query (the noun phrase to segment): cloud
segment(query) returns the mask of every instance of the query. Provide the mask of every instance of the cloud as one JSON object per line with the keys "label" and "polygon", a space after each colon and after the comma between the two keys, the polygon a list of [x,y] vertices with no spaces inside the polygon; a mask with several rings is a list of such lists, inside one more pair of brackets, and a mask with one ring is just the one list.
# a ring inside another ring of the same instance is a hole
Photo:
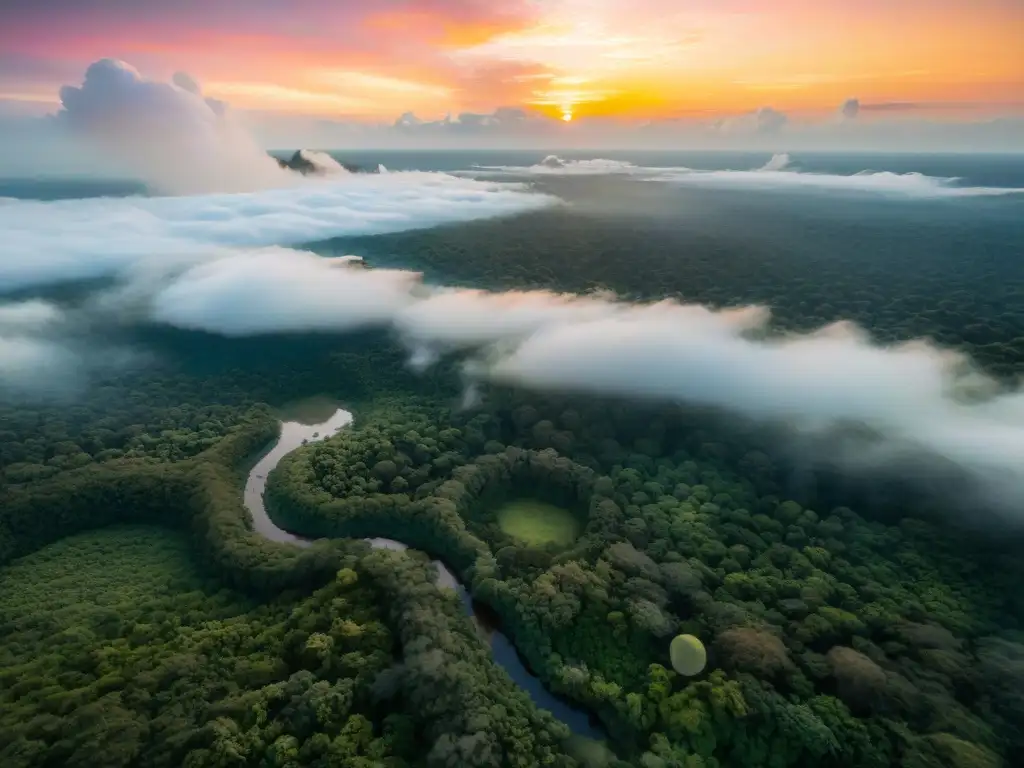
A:
{"label": "cloud", "polygon": [[152,319],[189,330],[201,330],[232,336],[294,331],[348,331],[367,326],[389,324],[399,311],[413,301],[411,292],[421,277],[417,273],[380,270],[369,271],[340,260],[327,260],[310,253],[279,249],[237,254],[190,268],[152,298]]}
{"label": "cloud", "polygon": [[529,166],[489,165],[475,166],[469,173],[497,173],[520,176],[592,176],[615,175],[633,175],[649,177],[667,169],[639,166],[627,161],[602,158],[582,159],[566,159],[556,155],[547,155],[537,163]]}
{"label": "cloud", "polygon": [[[194,194],[189,196],[74,199],[50,202],[11,200],[0,201],[0,229],[5,235],[0,258],[0,295],[51,285],[92,280],[116,281],[84,303],[83,321],[94,315],[129,323],[145,318],[229,335],[321,327],[339,330],[389,319],[410,297],[409,274],[365,273],[337,281],[340,269],[322,271],[323,261],[302,252],[260,249],[281,244],[293,245],[341,236],[379,234],[517,213],[556,204],[557,200],[516,185],[481,181],[428,172],[349,174],[330,156],[309,151],[306,158],[337,172],[314,180],[283,169],[230,120],[222,104],[203,97],[198,82],[179,72],[168,84],[147,80],[121,61],[101,60],[88,67],[82,86],[62,90],[63,109],[55,119],[40,123],[65,139],[68,135],[93,141],[118,163],[163,191],[229,190],[235,194]],[[117,350],[99,349],[84,329],[53,329],[64,322],[57,309],[40,301],[0,306],[0,388],[5,392],[45,391],[79,381],[101,361],[114,362]],[[283,285],[307,300],[302,308],[278,292]]]}
{"label": "cloud", "polygon": [[12,304],[0,304],[0,331],[32,332],[44,329],[63,319],[63,313],[56,305],[42,300],[30,300]]}
{"label": "cloud", "polygon": [[685,167],[639,166],[626,161],[600,158],[573,160],[551,155],[531,166],[478,166],[462,174],[474,176],[498,174],[527,177],[552,176],[591,176],[626,175],[636,179],[676,185],[769,192],[829,192],[835,194],[859,194],[880,195],[900,199],[929,199],[1015,195],[1024,194],[1024,188],[966,186],[956,177],[936,177],[914,172],[902,173],[865,170],[857,173],[843,174],[800,170],[789,153],[775,153],[764,165],[751,169],[698,170]]}
{"label": "cloud", "polygon": [[[454,86],[466,94],[462,103],[492,105],[495,92],[481,84],[460,81],[464,69],[451,61],[451,48],[474,44],[489,36],[531,24],[540,11],[532,0],[515,0],[499,4],[477,0],[382,0],[366,3],[295,0],[289,3],[243,0],[178,0],[172,7],[163,3],[110,0],[101,3],[70,0],[38,0],[5,15],[0,26],[0,86],[4,77],[4,58],[18,56],[28,64],[10,67],[12,80],[24,86],[27,74],[38,71],[32,92],[47,94],[52,102],[58,87],[76,73],[45,65],[47,61],[88,62],[104,56],[138,57],[139,66],[153,66],[164,72],[179,66],[202,75],[209,95],[234,99],[234,106],[293,110],[299,105],[284,92],[310,97],[305,106],[329,114],[386,115],[429,103],[429,90]],[[344,77],[333,83],[322,80],[319,75],[332,73],[386,79],[402,86],[423,84],[426,94],[376,89]],[[360,101],[357,109],[338,109],[340,103]],[[261,89],[276,84],[281,90],[276,94]],[[24,88],[0,88],[0,92],[18,92]]]}
{"label": "cloud", "polygon": [[[832,460],[849,469],[880,471],[925,457],[940,458],[966,471],[986,497],[1006,513],[1018,516],[1024,497],[1024,392],[998,393],[996,385],[975,372],[966,358],[921,342],[886,347],[873,344],[865,333],[848,324],[837,324],[808,335],[779,338],[750,335],[751,326],[727,314],[669,306],[657,311],[641,307],[592,321],[550,324],[527,338],[511,352],[501,352],[473,369],[479,377],[536,389],[638,397],[715,407],[766,423],[786,425],[795,435],[814,438],[854,425],[872,430],[876,439],[847,453],[848,443],[814,443],[822,461]],[[757,320],[756,314],[747,314],[744,321]]]}
{"label": "cloud", "polygon": [[1007,187],[981,187],[960,185],[958,177],[935,177],[913,172],[905,173],[863,171],[852,174],[841,174],[800,171],[789,167],[792,158],[787,154],[776,154],[766,166],[752,171],[736,170],[708,171],[686,169],[664,170],[652,179],[673,185],[772,192],[786,191],[827,192],[838,194],[865,194],[907,199],[929,199],[1002,196],[1024,194],[1024,189]]}
{"label": "cloud", "polygon": [[276,251],[227,260],[189,270],[154,297],[153,320],[230,335],[311,330],[342,332],[369,325],[392,328],[408,343],[414,368],[422,369],[452,350],[467,354],[466,372],[471,382],[483,380],[544,391],[578,392],[712,407],[769,425],[784,427],[797,445],[813,446],[815,460],[858,472],[887,472],[946,461],[973,481],[963,491],[981,494],[1006,515],[1017,516],[1024,499],[1024,392],[1004,390],[978,372],[966,357],[923,341],[884,346],[850,323],[838,323],[808,334],[776,335],[768,327],[769,312],[764,306],[719,310],[667,301],[643,305],[620,301],[609,295],[578,296],[539,291],[493,292],[423,286],[416,273],[366,271],[295,252]]}
{"label": "cloud", "polygon": [[745,114],[720,120],[716,124],[718,132],[729,135],[772,135],[778,133],[786,126],[789,121],[786,114],[770,106],[766,106]]}
{"label": "cloud", "polygon": [[[335,182],[243,195],[0,205],[0,226],[15,248],[0,259],[0,284],[9,288],[99,275],[123,282],[121,291],[97,296],[82,310],[100,314],[121,311],[121,320],[151,322],[231,336],[307,331],[346,332],[370,326],[392,329],[408,345],[415,366],[422,369],[446,353],[466,354],[468,376],[542,390],[578,391],[711,406],[769,424],[783,424],[797,440],[814,445],[816,456],[858,471],[881,471],[936,457],[959,467],[1003,509],[1013,511],[1024,502],[1024,395],[1018,391],[1001,392],[962,357],[923,342],[881,347],[854,326],[840,323],[810,334],[779,337],[770,333],[766,308],[752,307],[721,311],[669,301],[634,305],[607,294],[580,296],[542,291],[494,292],[425,286],[416,272],[364,269],[347,262],[266,244],[345,232],[380,231],[524,209],[551,202],[519,190],[436,174],[384,174],[379,177],[352,175]],[[104,358],[69,332],[81,324],[41,301],[0,306],[0,380],[5,391],[31,392],[39,385],[80,378],[87,360]],[[743,180],[798,172],[736,171]],[[852,424],[874,437],[851,442],[845,435]]]}
{"label": "cloud", "polygon": [[[908,112],[925,114],[944,106],[911,102],[863,103],[851,98],[840,107],[843,119],[788,116],[783,110],[770,106],[720,119],[709,116],[636,121],[580,116],[568,122],[519,106],[505,106],[489,111],[469,111],[428,120],[409,110],[387,124],[257,112],[235,113],[225,102],[206,96],[196,78],[179,71],[167,83],[148,79],[125,63],[106,58],[91,64],[80,86],[65,86],[61,91],[63,106],[55,118],[0,117],[0,173],[38,176],[83,173],[119,178],[140,178],[155,190],[168,193],[237,192],[301,183],[264,156],[263,147],[296,149],[304,146],[364,148],[528,148],[705,149],[966,150],[983,148],[990,151],[1024,149],[1024,124],[1018,119],[958,121],[908,119]],[[346,89],[356,82],[366,91],[385,89],[417,104],[429,103],[434,114],[441,112],[449,98],[510,104],[521,103],[533,82],[557,80],[549,69],[516,65],[475,74],[451,73],[457,85],[447,89],[390,74],[369,74],[351,62],[341,67],[320,67],[317,77],[337,79]],[[345,100],[336,88],[314,93],[275,85],[270,72],[266,82],[225,81],[219,85],[224,92],[263,98],[279,91],[316,99]],[[495,83],[504,77],[516,86],[498,88]]]}
{"label": "cloud", "polygon": [[21,397],[38,397],[62,391],[67,383],[76,375],[79,359],[71,350],[59,343],[50,340],[18,336],[7,336],[0,333],[0,398]]}
{"label": "cloud", "polygon": [[243,194],[155,198],[87,199],[49,202],[11,201],[0,205],[0,230],[5,234],[0,258],[0,295],[21,288],[116,276],[147,265],[194,263],[228,255],[235,249],[300,244],[336,237],[388,233],[525,212],[557,204],[557,199],[516,185],[482,181],[429,172],[350,174],[318,180],[307,180],[298,186]]}
{"label": "cloud", "polygon": [[419,118],[412,112],[403,113],[392,125],[395,131],[422,136],[433,134],[452,135],[475,134],[484,134],[499,135],[505,133],[513,135],[532,132],[542,132],[555,127],[555,122],[541,115],[514,107],[501,107],[490,113],[478,113],[464,112],[454,118],[449,115],[440,120],[426,121]]}
{"label": "cloud", "polygon": [[860,105],[860,109],[871,112],[904,112],[927,108],[928,105],[924,105],[916,102],[879,102]]}
{"label": "cloud", "polygon": [[774,133],[782,129],[788,123],[788,117],[783,113],[770,107],[763,107],[755,112],[756,120],[756,132],[761,133]]}
{"label": "cloud", "polygon": [[57,339],[54,327],[64,319],[62,311],[54,305],[40,300],[32,300],[18,303],[0,304],[0,397],[48,394],[61,390],[75,373],[80,361],[70,347]]}
{"label": "cloud", "polygon": [[497,294],[479,290],[439,288],[406,307],[393,318],[395,328],[420,359],[427,362],[448,351],[472,348],[505,340],[522,338],[551,323],[590,319],[604,316],[614,311],[614,305],[603,295],[582,296],[541,291],[513,291]]}
{"label": "cloud", "polygon": [[788,153],[775,153],[766,163],[757,170],[764,172],[782,171],[788,168],[793,160]]}
{"label": "cloud", "polygon": [[73,133],[94,145],[115,165],[162,192],[178,194],[217,191],[246,191],[298,183],[291,173],[283,170],[230,118],[221,102],[204,99],[195,80],[181,72],[169,83],[147,80],[125,62],[105,58],[88,66],[81,87],[65,86],[60,90],[62,109],[57,116]]}
{"label": "cloud", "polygon": [[[580,116],[567,123],[530,110],[500,109],[485,113],[470,113],[428,120],[408,111],[386,125],[277,116],[249,116],[247,123],[268,147],[295,148],[302,146],[345,147],[352,150],[385,149],[532,149],[542,154],[564,151],[642,150],[865,151],[1024,151],[1024,119],[1010,115],[997,119],[947,120],[939,117],[910,119],[911,114],[929,114],[925,106],[906,111],[861,103],[857,119],[836,119],[836,112],[792,117],[779,109],[770,107],[731,117],[700,116],[636,121]],[[522,119],[512,119],[512,114],[525,115]]]}

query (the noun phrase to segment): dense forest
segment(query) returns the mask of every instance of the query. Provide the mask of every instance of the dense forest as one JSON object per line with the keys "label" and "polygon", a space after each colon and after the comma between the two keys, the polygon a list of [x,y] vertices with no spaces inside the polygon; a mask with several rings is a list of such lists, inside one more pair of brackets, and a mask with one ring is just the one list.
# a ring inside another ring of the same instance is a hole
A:
{"label": "dense forest", "polygon": [[[461,407],[458,360],[447,360],[425,377],[407,370],[405,349],[384,333],[240,340],[149,329],[135,331],[160,353],[160,363],[97,385],[69,402],[0,405],[0,764],[14,768],[42,766],[581,766],[997,768],[1024,752],[1024,602],[1016,537],[963,528],[930,498],[891,482],[863,483],[792,465],[770,433],[715,413],[682,407],[482,386],[472,407]],[[720,304],[767,301],[782,326],[805,328],[838,318],[856,319],[883,339],[929,336],[971,352],[989,371],[1005,379],[1024,371],[1019,266],[983,259],[962,267],[956,291],[951,264],[938,259],[923,271],[896,264],[771,259],[754,247],[746,263],[705,251],[676,264],[671,234],[654,224],[538,214],[528,239],[515,219],[321,247],[363,251],[381,263],[404,262],[450,280],[497,287],[613,288],[627,295],[677,296]],[[290,453],[268,478],[266,504],[277,525],[318,541],[305,549],[266,541],[253,531],[241,492],[249,466],[275,440],[282,405],[317,393],[335,399],[355,414],[354,426]],[[582,742],[532,701],[495,662],[453,591],[437,586],[428,557],[446,562],[547,688],[599,719],[611,751]],[[502,505],[523,497],[545,502],[573,516],[576,540],[545,543],[517,537],[500,523]],[[707,661],[683,674],[669,649],[678,635],[696,637]],[[362,537],[403,540],[409,553],[371,550]],[[556,259],[537,243],[579,243]]]}

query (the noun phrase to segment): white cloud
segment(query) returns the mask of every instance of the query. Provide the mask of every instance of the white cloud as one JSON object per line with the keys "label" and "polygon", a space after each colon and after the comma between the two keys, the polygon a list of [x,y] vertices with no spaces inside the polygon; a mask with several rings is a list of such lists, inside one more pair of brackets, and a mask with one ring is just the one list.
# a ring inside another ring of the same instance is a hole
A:
{"label": "white cloud", "polygon": [[424,120],[409,112],[388,125],[251,114],[246,122],[266,146],[276,148],[311,146],[357,149],[530,149],[542,154],[567,150],[652,150],[857,151],[1014,152],[1024,150],[1024,122],[1018,109],[999,119],[989,119],[981,109],[976,117],[966,113],[961,119],[910,119],[907,112],[872,109],[870,105],[861,105],[857,119],[837,119],[834,110],[820,115],[790,114],[773,107],[737,116],[639,120],[575,117],[570,123],[529,112],[520,120],[500,118],[501,110],[487,114],[469,113],[437,120]]}
{"label": "white cloud", "polygon": [[639,166],[626,161],[598,158],[594,159],[564,160],[551,154],[538,163],[528,166],[478,166],[462,174],[469,176],[500,174],[526,177],[545,176],[577,176],[626,175],[637,179],[686,186],[771,192],[788,191],[808,191],[884,195],[894,198],[926,199],[1014,195],[1024,193],[1024,188],[967,186],[956,177],[936,177],[914,172],[900,173],[867,170],[849,174],[803,171],[799,169],[799,159],[786,152],[774,153],[764,165],[750,169],[698,170],[685,167],[661,167]]}
{"label": "white cloud", "polygon": [[[636,306],[607,296],[576,297],[546,292],[495,293],[425,287],[414,273],[362,269],[280,247],[339,236],[385,233],[532,210],[558,202],[524,188],[430,172],[371,175],[350,174],[317,181],[287,176],[294,184],[241,194],[42,202],[8,201],[0,205],[0,292],[91,278],[113,278],[123,286],[89,305],[94,313],[122,309],[128,316],[231,336],[309,330],[342,332],[369,325],[390,326],[405,339],[423,364],[452,349],[472,350],[471,373],[539,389],[576,390],[710,405],[762,421],[782,421],[799,434],[818,434],[851,422],[867,426],[885,439],[882,447],[857,456],[860,464],[878,468],[906,455],[937,454],[969,471],[1007,509],[1019,509],[1024,499],[1024,394],[999,393],[963,359],[922,342],[896,347],[880,347],[850,325],[836,325],[814,334],[777,339],[766,334],[764,308],[718,311],[670,302]],[[190,78],[152,84],[124,65],[102,61],[89,70],[83,88],[66,90],[63,122],[89,136],[106,130],[125,143],[119,151],[154,179],[191,184],[240,179],[232,174],[263,169],[266,157],[247,142],[222,154],[231,129]],[[553,161],[517,170],[525,174],[620,173],[669,183],[771,190],[796,188],[937,197],[1021,192],[957,186],[957,181],[911,174],[865,173],[846,176],[800,172],[798,156],[789,166],[778,160],[757,170],[695,171],[684,168],[646,168],[610,161]],[[59,310],[40,301],[0,306],[0,389],[27,392],[70,378],[97,355],[83,355]],[[481,134],[520,120],[511,114],[474,116],[427,126],[409,118],[406,129]],[[775,109],[746,116],[746,137],[772,134],[772,142],[812,131],[789,124]],[[858,135],[878,128],[860,118],[815,129]],[[151,155],[161,136],[169,141],[165,160]],[[164,135],[170,126],[183,135]]]}
{"label": "white cloud", "polygon": [[[411,347],[413,367],[425,368],[448,350],[470,350],[466,370],[471,379],[485,379],[541,390],[566,391],[680,402],[713,407],[759,421],[788,427],[794,436],[815,439],[815,460],[831,460],[856,470],[888,471],[906,461],[940,457],[970,474],[989,502],[1014,515],[1024,501],[1024,392],[1006,392],[977,372],[965,357],[921,341],[892,346],[876,345],[864,331],[842,322],[809,334],[778,337],[767,330],[767,309],[752,307],[720,311],[668,301],[636,305],[606,296],[583,297],[539,291],[501,293],[424,287],[414,273],[365,271],[349,266],[335,266],[314,256],[281,250],[222,261],[187,272],[156,295],[153,319],[229,335],[307,330],[344,331],[368,325],[392,326]],[[822,444],[817,438],[854,425],[870,430],[875,442],[850,444],[837,437]]]}
{"label": "white cloud", "polygon": [[703,171],[681,169],[659,175],[655,180],[671,184],[713,188],[742,189],[758,191],[819,191],[878,195],[916,199],[998,196],[1024,193],[1024,189],[1016,188],[964,186],[955,178],[936,177],[915,173],[872,172],[868,171],[852,174],[840,174],[799,171],[788,167],[791,159],[786,155],[787,163],[783,170],[768,166],[752,171],[735,170]]}
{"label": "white cloud", "polygon": [[498,134],[509,131],[542,131],[546,128],[555,126],[556,122],[535,113],[530,113],[520,108],[502,107],[491,113],[480,113],[464,112],[453,118],[451,114],[440,120],[422,120],[412,112],[403,113],[394,123],[393,127],[396,131],[417,134],[435,133],[460,135],[478,133]]}
{"label": "white cloud", "polygon": [[[176,73],[169,83],[149,80],[123,62],[102,59],[88,68],[82,86],[63,88],[60,118],[0,120],[0,172],[61,174],[73,171],[106,176],[141,178],[153,188],[172,193],[252,190],[296,182],[263,156],[261,148],[434,148],[629,149],[673,149],[987,151],[1024,151],[1024,128],[1019,105],[963,105],[961,119],[908,119],[909,115],[941,104],[864,104],[852,97],[839,106],[839,114],[789,115],[784,106],[766,106],[741,115],[663,119],[650,121],[579,117],[568,123],[536,111],[506,105],[491,112],[468,112],[439,119],[421,119],[411,111],[388,123],[325,119],[311,115],[231,111],[224,102],[205,96],[197,80],[183,72]],[[357,73],[321,72],[316,76],[341,79],[349,86],[366,89],[385,88],[415,97],[409,105],[441,113],[446,89]],[[334,102],[333,114],[367,102],[338,94],[314,94],[271,85],[215,84],[221,94],[278,98],[303,106],[309,99]],[[84,158],[79,145],[84,139],[92,143],[91,156]],[[550,106],[574,101],[557,97]]]}
{"label": "white cloud", "polygon": [[197,81],[192,76],[185,72],[176,72],[172,77],[172,83],[179,88],[195,95],[201,95],[201,88]]}
{"label": "white cloud", "polygon": [[445,350],[478,346],[508,339],[519,339],[551,323],[602,317],[614,311],[614,305],[603,296],[581,296],[543,291],[513,291],[497,294],[485,291],[466,289],[438,289],[430,295],[404,309],[395,318],[395,325],[402,336],[414,347],[424,347]]}
{"label": "white cloud", "polygon": [[0,396],[40,394],[59,390],[74,373],[79,361],[70,348],[49,335],[63,319],[63,312],[51,303],[36,300],[0,305]]}
{"label": "white cloud", "polygon": [[[811,334],[776,337],[767,330],[768,310],[756,306],[722,311],[669,301],[635,305],[607,295],[578,296],[539,291],[492,292],[424,286],[416,273],[394,270],[365,270],[350,262],[277,247],[248,252],[223,251],[207,263],[178,264],[155,279],[140,281],[134,299],[150,321],[231,336],[304,331],[343,332],[368,326],[391,327],[408,343],[417,367],[423,368],[448,351],[468,351],[467,375],[542,390],[576,391],[713,406],[754,420],[787,426],[793,435],[812,438],[817,460],[831,460],[858,471],[886,471],[922,457],[940,457],[970,474],[989,502],[1014,515],[1024,501],[1024,393],[1003,391],[974,370],[966,358],[923,342],[881,347],[851,324],[836,324]],[[39,303],[0,307],[0,376],[6,389],[30,390],[41,377],[56,382],[83,359],[46,334],[30,330],[58,320],[56,311]],[[868,428],[878,439],[853,451],[842,439],[817,440],[850,424]]]}
{"label": "white cloud", "polygon": [[63,313],[58,307],[51,303],[37,299],[17,303],[0,305],[0,332],[37,332],[45,329],[63,319]]}
{"label": "white cloud", "polygon": [[532,166],[486,165],[476,166],[473,171],[495,172],[506,174],[530,176],[588,176],[611,175],[643,175],[648,176],[662,169],[644,167],[625,161],[601,158],[585,159],[564,159],[556,155],[548,155]]}
{"label": "white cloud", "polygon": [[152,319],[187,329],[208,331],[229,336],[295,331],[347,331],[366,326],[389,324],[399,311],[413,301],[411,291],[420,279],[416,273],[381,270],[366,270],[339,260],[329,260],[310,253],[277,248],[231,256],[191,268],[156,293],[152,300]]}
{"label": "white cloud", "polygon": [[200,261],[230,254],[232,248],[300,244],[339,236],[379,234],[518,213],[556,204],[557,199],[514,185],[478,181],[439,173],[411,172],[380,174],[352,174],[324,179],[308,179],[298,186],[243,194],[155,198],[90,199],[47,202],[10,201],[0,206],[0,230],[5,234],[0,256],[0,294],[20,288],[92,278],[112,277],[148,263]]}
{"label": "white cloud", "polygon": [[781,339],[748,338],[727,316],[708,312],[681,323],[674,311],[659,315],[641,309],[594,321],[553,324],[528,337],[513,351],[499,354],[474,370],[488,378],[531,388],[642,397],[712,406],[765,422],[785,424],[800,434],[818,434],[850,424],[866,425],[881,437],[882,444],[847,456],[839,443],[831,444],[832,455],[819,454],[818,459],[832,458],[846,466],[875,471],[898,466],[900,459],[934,455],[955,463],[977,480],[977,489],[1006,512],[1018,515],[1024,496],[1024,393],[991,394],[997,387],[974,372],[964,358],[921,342],[892,347],[877,346],[850,325],[833,326],[818,333]]}
{"label": "white cloud", "polygon": [[716,124],[718,131],[724,134],[738,135],[740,136],[748,134],[769,135],[778,133],[786,126],[789,120],[786,114],[769,106],[765,106],[746,114],[723,119]]}
{"label": "white cloud", "polygon": [[165,83],[146,79],[130,66],[117,60],[104,59],[89,65],[81,87],[65,86],[61,91],[62,109],[57,116],[76,135],[89,141],[117,167],[163,192],[177,194],[216,191],[242,191],[298,183],[293,175],[283,170],[230,118],[221,102],[204,99],[195,80],[183,73],[177,73],[173,82]]}
{"label": "white cloud", "polygon": [[0,397],[42,395],[62,390],[69,380],[75,376],[79,360],[73,352],[60,343],[46,339],[13,335],[9,336],[0,331]]}

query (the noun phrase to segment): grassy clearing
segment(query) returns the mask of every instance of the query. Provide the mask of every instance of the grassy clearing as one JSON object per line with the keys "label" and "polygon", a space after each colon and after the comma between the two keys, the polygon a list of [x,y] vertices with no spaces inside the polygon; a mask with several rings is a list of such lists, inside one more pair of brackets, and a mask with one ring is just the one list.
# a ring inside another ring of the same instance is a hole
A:
{"label": "grassy clearing", "polygon": [[579,532],[579,523],[573,514],[567,509],[526,498],[511,501],[502,506],[497,513],[497,519],[502,530],[514,537],[534,545],[553,543],[566,545],[575,540]]}

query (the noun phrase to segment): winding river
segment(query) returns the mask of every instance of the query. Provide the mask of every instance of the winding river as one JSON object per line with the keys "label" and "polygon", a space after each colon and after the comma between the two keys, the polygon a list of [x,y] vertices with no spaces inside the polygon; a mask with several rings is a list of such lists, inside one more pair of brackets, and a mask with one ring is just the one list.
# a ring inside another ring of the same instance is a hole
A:
{"label": "winding river", "polygon": [[[526,666],[508,637],[488,624],[478,613],[469,593],[449,567],[435,559],[439,586],[456,590],[477,628],[482,640],[490,645],[494,659],[531,698],[537,707],[547,710],[568,726],[575,735],[599,741],[606,739],[605,734],[591,722],[588,714],[551,694]],[[263,499],[268,475],[287,454],[304,444],[329,437],[352,422],[352,413],[338,408],[329,418],[320,423],[308,424],[297,421],[283,421],[278,442],[257,462],[248,475],[244,495],[245,504],[251,515],[254,530],[270,540],[300,546],[308,546],[313,542],[278,527],[269,517]],[[407,545],[399,541],[383,538],[366,539],[373,547],[400,550],[408,549]]]}

